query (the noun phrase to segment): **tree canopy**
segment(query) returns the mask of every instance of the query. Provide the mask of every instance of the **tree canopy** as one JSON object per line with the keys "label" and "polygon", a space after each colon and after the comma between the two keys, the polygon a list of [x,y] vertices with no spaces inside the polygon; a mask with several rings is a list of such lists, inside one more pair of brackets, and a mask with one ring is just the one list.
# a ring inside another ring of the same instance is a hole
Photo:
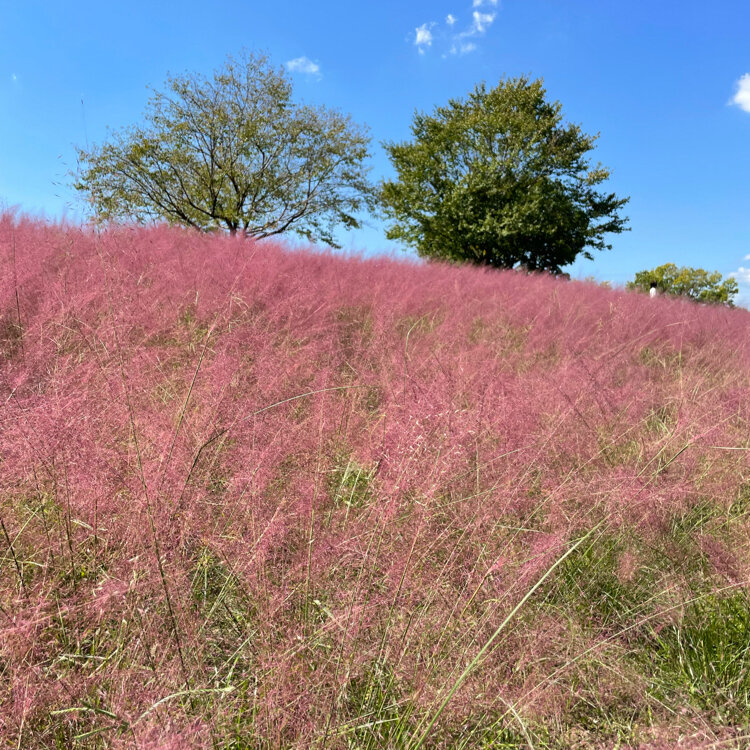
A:
{"label": "tree canopy", "polygon": [[734,298],[738,293],[738,284],[734,278],[728,278],[724,281],[719,271],[709,272],[701,268],[679,267],[672,263],[668,263],[650,270],[646,270],[636,273],[635,279],[627,284],[627,288],[648,292],[653,282],[659,291],[671,295],[684,297],[697,302],[725,304],[732,307]]}
{"label": "tree canopy", "polygon": [[501,81],[493,90],[480,83],[465,99],[450,100],[447,106],[437,107],[432,115],[416,113],[412,125],[412,141],[383,144],[397,173],[397,179],[384,181],[381,187],[381,202],[386,216],[392,220],[386,236],[413,245],[422,257],[510,268],[518,266],[557,273],[580,254],[592,259],[591,250],[609,249],[603,236],[624,231],[627,220],[617,212],[629,199],[596,190],[610,175],[602,165],[590,166],[587,157],[597,137],[584,134],[578,126],[563,123],[560,102],[548,102],[542,81],[519,77]]}
{"label": "tree canopy", "polygon": [[87,194],[96,216],[103,220],[163,220],[204,230],[221,229],[260,238],[291,230],[311,240],[321,240],[334,246],[335,226],[359,227],[358,212],[372,207],[374,191],[368,180],[369,134],[338,111],[293,103],[291,81],[282,69],[274,69],[265,55],[244,52],[239,58],[229,57],[210,79],[194,73],[168,77],[163,91],[155,92],[146,109],[145,123],[114,133],[108,142],[89,149],[78,149],[80,169],[74,186]]}

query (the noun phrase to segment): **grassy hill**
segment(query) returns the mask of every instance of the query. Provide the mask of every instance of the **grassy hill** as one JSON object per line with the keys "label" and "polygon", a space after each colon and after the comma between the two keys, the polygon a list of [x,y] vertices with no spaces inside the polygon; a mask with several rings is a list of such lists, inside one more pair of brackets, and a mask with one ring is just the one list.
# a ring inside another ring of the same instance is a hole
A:
{"label": "grassy hill", "polygon": [[632,294],[541,276],[340,257],[161,228],[92,232],[4,216],[0,230],[0,748],[398,748],[743,747],[750,718],[750,546],[750,313]]}

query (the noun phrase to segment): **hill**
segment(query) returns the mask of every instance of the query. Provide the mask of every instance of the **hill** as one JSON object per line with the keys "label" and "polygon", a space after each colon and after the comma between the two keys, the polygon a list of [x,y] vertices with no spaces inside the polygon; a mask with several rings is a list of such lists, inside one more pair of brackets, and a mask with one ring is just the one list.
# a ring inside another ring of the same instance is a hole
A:
{"label": "hill", "polygon": [[564,747],[700,747],[739,744],[750,719],[750,624],[748,522],[750,506],[750,313],[634,294],[543,276],[342,257],[165,228],[91,231],[5,216],[0,221],[0,459],[2,575],[0,582],[0,731],[3,747],[273,748]]}

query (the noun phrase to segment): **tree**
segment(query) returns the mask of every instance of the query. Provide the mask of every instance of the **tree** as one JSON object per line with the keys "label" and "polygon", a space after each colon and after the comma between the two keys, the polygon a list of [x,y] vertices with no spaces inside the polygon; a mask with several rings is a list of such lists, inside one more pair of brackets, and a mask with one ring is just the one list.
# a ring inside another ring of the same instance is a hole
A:
{"label": "tree", "polygon": [[336,224],[358,228],[357,212],[373,205],[374,189],[368,182],[364,161],[370,156],[367,130],[354,124],[349,117],[323,107],[299,106],[292,101],[292,84],[283,70],[274,70],[265,56],[245,52],[237,59],[230,56],[210,79],[196,74],[167,77],[165,92],[155,92],[146,109],[144,124],[115,133],[108,143],[88,150],[78,149],[80,168],[75,187],[87,194],[96,216],[102,220],[163,220],[204,230],[222,229],[260,238],[291,230],[311,240],[318,239],[335,246],[333,232]]}
{"label": "tree", "polygon": [[634,281],[627,283],[627,288],[647,292],[654,282],[660,291],[667,294],[684,297],[697,302],[708,303],[718,303],[733,306],[733,298],[739,293],[737,281],[733,278],[722,279],[722,275],[716,271],[711,273],[703,269],[687,267],[678,267],[672,263],[667,263],[650,270],[646,270],[636,273]]}
{"label": "tree", "polygon": [[530,270],[544,270],[557,274],[580,254],[592,259],[590,250],[610,248],[603,239],[605,234],[624,232],[626,221],[617,212],[628,200],[595,190],[610,174],[603,166],[590,167],[586,157],[598,136],[585,135],[577,125],[563,124],[560,102],[547,102],[542,82],[524,77],[505,80],[489,92],[483,84],[478,85],[466,100],[454,99],[430,115],[416,113],[412,125],[413,141],[383,144],[399,177],[381,185],[381,200],[385,215],[393,221],[386,235],[414,246],[422,257],[458,262],[463,261],[506,268],[523,266]]}

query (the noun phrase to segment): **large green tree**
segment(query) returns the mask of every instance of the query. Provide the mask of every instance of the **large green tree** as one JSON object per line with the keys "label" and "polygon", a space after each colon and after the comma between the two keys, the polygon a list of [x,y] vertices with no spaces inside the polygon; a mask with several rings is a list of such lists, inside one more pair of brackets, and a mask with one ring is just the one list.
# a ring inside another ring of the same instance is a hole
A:
{"label": "large green tree", "polygon": [[335,227],[359,227],[358,212],[372,207],[374,191],[368,180],[369,137],[366,129],[353,123],[349,117],[331,109],[298,105],[292,99],[292,82],[282,69],[274,69],[265,55],[245,52],[237,58],[231,57],[209,78],[196,74],[168,77],[164,90],[155,92],[146,109],[144,123],[115,133],[104,145],[78,150],[79,168],[75,187],[87,194],[96,216],[104,220],[163,220],[204,230],[221,229],[260,238],[291,230],[309,239],[334,244]]}
{"label": "large green tree", "polygon": [[597,189],[610,175],[602,165],[591,166],[587,158],[597,137],[584,134],[578,126],[563,123],[560,102],[548,102],[542,81],[519,77],[501,81],[493,90],[479,84],[466,99],[450,100],[447,106],[437,107],[432,115],[415,113],[411,141],[384,144],[398,177],[381,185],[381,202],[386,216],[392,220],[387,234],[390,239],[402,240],[415,247],[422,257],[451,261],[463,261],[507,268],[518,266],[557,273],[581,254],[591,259],[591,250],[609,248],[604,235],[623,231],[627,220],[618,213],[627,200]]}
{"label": "large green tree", "polygon": [[679,267],[672,263],[668,263],[649,270],[637,272],[634,280],[627,283],[627,288],[648,292],[654,282],[659,291],[671,295],[684,297],[697,302],[724,304],[733,307],[733,301],[739,290],[737,281],[731,277],[724,280],[719,271],[709,272],[701,268]]}

